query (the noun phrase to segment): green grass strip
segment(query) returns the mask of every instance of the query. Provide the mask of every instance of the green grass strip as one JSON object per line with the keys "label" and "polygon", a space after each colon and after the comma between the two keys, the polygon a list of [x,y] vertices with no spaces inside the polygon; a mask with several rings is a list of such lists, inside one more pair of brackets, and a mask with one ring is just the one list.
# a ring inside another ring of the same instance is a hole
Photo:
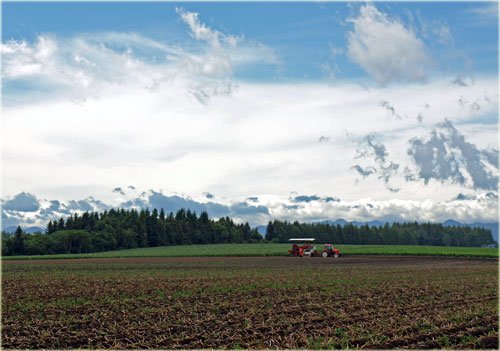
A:
{"label": "green grass strip", "polygon": [[[10,256],[2,257],[3,260],[59,259],[94,258],[121,258],[144,257],[204,257],[243,256],[288,256],[289,244],[262,244],[224,244],[171,246],[109,251],[105,252],[82,254],[67,254],[47,255],[25,256]],[[397,255],[420,256],[447,256],[456,257],[499,258],[498,249],[492,248],[464,247],[422,246],[399,245],[338,245],[344,255]],[[319,250],[323,245],[317,244]]]}

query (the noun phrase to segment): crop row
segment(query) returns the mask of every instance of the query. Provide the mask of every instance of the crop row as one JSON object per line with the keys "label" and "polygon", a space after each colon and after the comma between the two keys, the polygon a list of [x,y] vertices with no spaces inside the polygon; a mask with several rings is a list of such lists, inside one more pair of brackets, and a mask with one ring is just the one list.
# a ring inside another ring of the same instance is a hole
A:
{"label": "crop row", "polygon": [[498,334],[498,271],[496,262],[452,259],[373,259],[347,258],[343,261],[327,260],[308,261],[275,257],[262,259],[240,258],[209,260],[172,259],[155,260],[101,261],[90,263],[63,263],[9,264],[3,266],[2,329],[3,346],[7,348],[239,348],[402,348],[470,348],[495,346],[495,338]]}

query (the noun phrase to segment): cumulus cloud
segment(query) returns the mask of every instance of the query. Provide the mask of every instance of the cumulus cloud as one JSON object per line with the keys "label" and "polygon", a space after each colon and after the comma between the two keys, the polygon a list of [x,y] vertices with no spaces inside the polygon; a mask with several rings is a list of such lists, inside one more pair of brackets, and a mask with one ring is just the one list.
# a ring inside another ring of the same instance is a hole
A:
{"label": "cumulus cloud", "polygon": [[297,204],[293,205],[281,204],[282,208],[290,212],[291,213],[293,213],[293,211],[297,210],[303,207],[303,206]]}
{"label": "cumulus cloud", "polygon": [[439,125],[432,131],[430,138],[414,138],[410,140],[410,147],[407,152],[412,158],[418,169],[418,175],[426,183],[433,179],[443,182],[448,181],[448,182],[457,183],[476,189],[497,189],[498,185],[498,150],[494,149],[484,150],[480,149],[475,145],[465,140],[465,138],[454,126],[448,119]]}
{"label": "cumulus cloud", "polygon": [[391,115],[397,119],[401,119],[402,118],[396,111],[393,105],[391,105],[388,101],[384,100],[383,100],[381,101],[380,101],[379,105],[388,111]]}
{"label": "cumulus cloud", "polygon": [[[76,213],[81,213],[85,211],[96,211],[100,212],[112,208],[139,209],[152,208],[163,209],[167,212],[174,212],[182,208],[197,212],[207,211],[212,218],[229,216],[239,222],[250,222],[252,226],[262,225],[273,219],[309,222],[331,220],[342,218],[352,221],[371,221],[369,220],[440,222],[451,218],[463,222],[486,221],[497,221],[498,192],[491,192],[458,196],[450,200],[442,201],[436,201],[428,199],[422,201],[393,199],[381,201],[370,199],[361,199],[353,201],[343,201],[335,198],[325,197],[320,200],[302,201],[298,203],[292,202],[288,199],[276,199],[272,201],[265,201],[265,205],[254,206],[245,201],[238,201],[228,204],[212,202],[204,203],[186,197],[175,195],[168,195],[152,190],[142,193],[137,197],[130,200],[112,205],[93,198],[66,201],[52,200],[39,200],[40,207],[37,211],[23,212],[24,207],[19,203],[19,207],[15,206],[8,209],[2,208],[2,228],[18,225],[26,226],[33,225],[44,227],[50,220],[54,220]],[[36,195],[28,194],[35,199]]]}
{"label": "cumulus cloud", "polygon": [[[389,158],[389,149],[372,134],[365,136],[358,144],[355,160],[363,161],[363,164],[357,164],[350,167],[364,179],[374,177],[382,181],[390,192],[397,192],[408,183],[418,183],[422,181],[426,186],[433,180],[443,184],[458,184],[462,187],[472,189],[495,190],[498,186],[498,171],[499,159],[498,150],[491,146],[483,149],[466,140],[465,136],[459,132],[450,120],[446,120],[433,126],[429,135],[424,134],[420,137],[412,137],[407,140],[407,158],[401,158],[397,163]],[[404,145],[398,144],[396,148],[400,148]]]}
{"label": "cumulus cloud", "polygon": [[112,190],[113,193],[117,193],[121,195],[125,195],[125,193],[122,189],[121,187],[117,187]]}
{"label": "cumulus cloud", "polygon": [[246,202],[239,202],[230,206],[230,208],[231,212],[235,214],[238,218],[239,217],[251,215],[261,214],[265,215],[269,215],[269,211],[267,207],[261,205],[255,206],[251,205]]}
{"label": "cumulus cloud", "polygon": [[487,192],[479,195],[471,194],[467,194],[459,193],[453,200],[457,201],[468,200],[478,200],[482,198],[487,199],[496,199],[498,196],[496,192]]}
{"label": "cumulus cloud", "polygon": [[385,145],[379,142],[373,134],[368,134],[363,140],[361,144],[364,148],[358,149],[358,158],[362,157],[366,157],[373,156],[376,161],[385,162],[388,155]]}
{"label": "cumulus cloud", "polygon": [[65,201],[40,199],[36,195],[29,193],[23,192],[16,195],[12,198],[2,199],[2,229],[14,226],[20,225],[24,227],[33,226],[43,227],[51,220],[59,219],[61,217],[66,217],[74,213],[80,213],[84,211],[96,211],[100,212],[112,208],[103,202],[90,197],[83,200],[73,200]]}
{"label": "cumulus cloud", "polygon": [[91,211],[100,211],[112,208],[112,207],[99,200],[94,199],[92,196],[84,200],[72,200],[68,201],[65,207],[68,211],[78,212]]}
{"label": "cumulus cloud", "polygon": [[298,195],[300,196],[296,196],[291,199],[292,202],[306,202],[317,201],[321,199],[319,196],[313,195],[307,196],[309,195]]}
{"label": "cumulus cloud", "polygon": [[29,193],[23,192],[16,195],[10,199],[2,200],[2,208],[6,210],[18,211],[23,212],[34,212],[38,210],[40,206],[38,199],[33,195]]}
{"label": "cumulus cloud", "polygon": [[391,18],[371,4],[361,6],[358,16],[350,19],[354,29],[347,34],[347,51],[349,58],[360,66],[379,84],[385,84],[395,81],[416,81],[424,79],[431,62],[424,42],[416,36],[412,29],[405,26],[399,19]]}
{"label": "cumulus cloud", "polygon": [[461,77],[457,77],[449,83],[452,85],[454,85],[464,87],[468,86]]}
{"label": "cumulus cloud", "polygon": [[316,195],[298,195],[295,193],[291,193],[293,194],[289,197],[289,201],[293,203],[301,203],[322,202],[336,202],[341,201],[337,198],[329,196],[325,197],[321,197]]}
{"label": "cumulus cloud", "polygon": [[[232,203],[225,204],[212,201],[207,202],[203,202],[179,195],[167,195],[160,191],[149,190],[149,191],[141,193],[139,197],[131,199],[118,205],[120,207],[128,209],[134,208],[139,209],[150,208],[163,209],[166,213],[175,212],[181,209],[189,209],[199,214],[205,210],[212,218],[216,218],[228,216],[238,221],[249,221],[253,224],[265,217],[263,224],[270,214],[266,206],[258,205],[252,205],[245,201],[236,201]],[[212,200],[213,196],[208,198],[205,194],[203,198]]]}
{"label": "cumulus cloud", "polygon": [[182,197],[177,195],[169,196],[164,195],[162,192],[150,191],[146,196],[143,202],[146,206],[145,207],[157,208],[158,209],[163,209],[167,212],[175,212],[182,208],[186,209],[188,208],[195,212],[199,213],[206,210],[205,206],[198,202],[191,199]]}
{"label": "cumulus cloud", "polygon": [[278,203],[268,206],[272,217],[289,220],[312,221],[332,220],[343,218],[351,221],[355,220],[368,221],[372,220],[403,221],[419,221],[424,222],[428,221],[441,222],[451,218],[468,223],[476,221],[497,221],[498,196],[496,192],[489,192],[479,194],[462,199],[454,199],[446,201],[436,201],[428,199],[423,201],[403,200],[393,200],[378,201],[370,199],[361,199],[357,201],[317,202],[309,202],[297,204]]}
{"label": "cumulus cloud", "polygon": [[209,192],[204,192],[203,194],[207,199],[211,199],[214,198],[214,195]]}
{"label": "cumulus cloud", "polygon": [[365,178],[373,174],[375,174],[376,170],[374,167],[366,167],[364,168],[359,165],[355,165],[350,168],[354,170],[360,175],[364,178]]}
{"label": "cumulus cloud", "polygon": [[399,164],[396,163],[388,159],[389,154],[388,153],[385,145],[378,141],[377,137],[373,134],[369,134],[362,139],[356,151],[357,153],[355,159],[366,160],[369,165],[367,166],[355,165],[350,168],[356,171],[364,178],[375,175],[385,183],[387,189],[392,192],[397,192],[400,188],[391,185],[391,179],[393,176],[398,174]]}

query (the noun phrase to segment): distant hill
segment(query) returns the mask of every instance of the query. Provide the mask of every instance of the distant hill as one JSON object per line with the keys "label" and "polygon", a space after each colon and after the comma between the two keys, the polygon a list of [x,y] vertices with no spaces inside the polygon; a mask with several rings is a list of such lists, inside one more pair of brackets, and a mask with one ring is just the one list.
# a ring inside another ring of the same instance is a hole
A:
{"label": "distant hill", "polygon": [[445,226],[457,226],[461,227],[466,225],[464,224],[451,219],[449,219],[442,223]]}

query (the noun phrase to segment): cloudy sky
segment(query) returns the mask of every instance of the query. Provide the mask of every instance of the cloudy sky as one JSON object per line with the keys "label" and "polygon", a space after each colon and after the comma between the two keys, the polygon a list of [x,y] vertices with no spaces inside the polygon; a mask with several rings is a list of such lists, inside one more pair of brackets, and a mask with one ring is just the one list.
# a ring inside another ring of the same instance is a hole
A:
{"label": "cloudy sky", "polygon": [[146,201],[156,194],[203,203],[224,204],[233,216],[258,224],[272,218],[308,220],[398,218],[406,220],[497,220],[498,208],[498,3],[343,3],[339,2],[291,3],[13,3],[2,3],[2,198],[6,201],[25,191],[38,199],[67,201],[93,197],[115,207],[130,201]]}

